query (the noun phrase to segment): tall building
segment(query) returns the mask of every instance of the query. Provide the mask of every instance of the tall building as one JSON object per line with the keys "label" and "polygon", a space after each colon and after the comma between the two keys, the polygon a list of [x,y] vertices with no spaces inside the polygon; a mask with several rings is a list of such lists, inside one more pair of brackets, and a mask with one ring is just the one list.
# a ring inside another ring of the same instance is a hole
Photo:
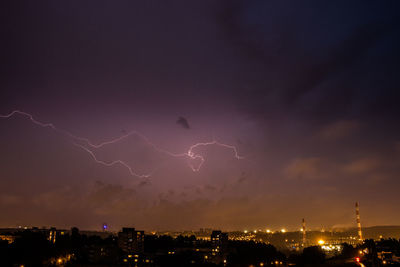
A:
{"label": "tall building", "polygon": [[122,232],[118,232],[118,244],[121,249],[125,252],[129,254],[140,254],[144,252],[144,231],[136,231],[135,228],[122,228]]}
{"label": "tall building", "polygon": [[228,242],[228,234],[220,231],[212,231],[211,237],[212,249],[212,253],[211,255],[212,261],[216,264],[226,263],[227,252]]}
{"label": "tall building", "polygon": [[359,203],[357,202],[355,203],[356,213],[356,220],[358,232],[358,236],[360,241],[362,241],[363,240],[361,224],[360,220]]}
{"label": "tall building", "polygon": [[51,229],[50,227],[48,239],[50,242],[54,243],[56,242],[56,238],[57,234],[56,228],[52,227]]}
{"label": "tall building", "polygon": [[303,217],[302,222],[302,246],[305,247],[306,245],[306,227],[305,220]]}
{"label": "tall building", "polygon": [[223,233],[220,231],[212,231],[211,237],[211,241],[213,245],[213,247],[222,247],[226,245],[228,241],[228,235],[227,233]]}

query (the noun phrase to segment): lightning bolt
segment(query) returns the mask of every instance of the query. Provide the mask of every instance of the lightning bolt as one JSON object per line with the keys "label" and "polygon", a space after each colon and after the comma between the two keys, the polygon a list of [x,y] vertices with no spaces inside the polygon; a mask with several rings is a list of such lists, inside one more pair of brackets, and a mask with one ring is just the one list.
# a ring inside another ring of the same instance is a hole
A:
{"label": "lightning bolt", "polygon": [[[146,143],[155,150],[175,158],[186,158],[190,160],[199,160],[200,164],[196,167],[189,163],[189,167],[195,172],[199,171],[205,161],[204,156],[195,153],[196,148],[203,146],[209,146],[214,145],[226,148],[232,150],[235,158],[238,159],[243,159],[243,157],[239,155],[237,148],[235,146],[222,143],[215,140],[208,142],[201,142],[191,145],[187,151],[183,153],[175,153],[162,149],[153,143],[144,135],[139,132],[134,130],[124,135],[110,140],[99,143],[94,143],[89,139],[75,135],[68,131],[58,128],[52,123],[44,123],[34,118],[32,114],[19,110],[15,110],[10,113],[5,115],[0,114],[0,118],[10,118],[16,115],[21,115],[29,119],[34,124],[44,128],[49,128],[58,133],[68,137],[74,140],[72,143],[76,146],[87,152],[96,163],[109,167],[116,165],[120,165],[126,168],[132,176],[135,176],[141,178],[149,178],[155,171],[155,170],[147,174],[140,174],[134,171],[132,167],[127,163],[119,159],[108,162],[98,159],[95,153],[92,149],[98,149],[108,145],[115,144],[131,136],[138,136]],[[79,141],[85,143],[86,146],[76,143]]]}
{"label": "lightning bolt", "polygon": [[200,163],[196,169],[193,165],[189,165],[193,171],[199,171],[201,167],[205,161],[205,159],[202,155],[195,154],[193,150],[198,147],[203,146],[215,145],[228,148],[232,150],[234,153],[234,157],[237,159],[243,159],[243,157],[239,155],[237,150],[235,146],[224,144],[219,142],[215,140],[214,140],[210,142],[205,142],[197,143],[191,146],[187,152],[179,155],[190,157],[189,158],[196,160],[194,159],[199,159]]}
{"label": "lightning bolt", "polygon": [[115,165],[119,164],[127,168],[131,175],[134,176],[141,178],[147,178],[151,176],[151,172],[150,174],[139,174],[134,171],[133,170],[131,166],[130,166],[125,162],[121,160],[115,160],[111,162],[106,162],[98,159],[94,153],[94,152],[83,146],[76,143],[72,143],[76,146],[79,147],[89,153],[89,154],[95,162],[109,167]]}

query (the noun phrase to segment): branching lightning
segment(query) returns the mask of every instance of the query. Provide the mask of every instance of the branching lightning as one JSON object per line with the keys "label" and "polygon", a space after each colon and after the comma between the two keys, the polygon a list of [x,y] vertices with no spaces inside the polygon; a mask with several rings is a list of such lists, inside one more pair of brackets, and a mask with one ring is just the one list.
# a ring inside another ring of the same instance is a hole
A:
{"label": "branching lightning", "polygon": [[[239,154],[235,146],[222,143],[215,140],[207,142],[202,142],[196,143],[190,146],[187,152],[181,153],[174,153],[160,148],[149,140],[146,136],[136,131],[132,131],[126,134],[116,138],[96,144],[89,139],[75,135],[65,130],[58,128],[52,123],[46,123],[36,120],[33,115],[23,111],[15,110],[10,113],[5,115],[0,115],[0,118],[10,118],[16,115],[21,115],[29,119],[33,123],[44,128],[49,128],[56,132],[72,139],[72,143],[76,146],[87,152],[96,163],[109,167],[116,165],[120,165],[126,168],[132,176],[135,176],[141,178],[147,178],[151,176],[153,172],[146,174],[140,174],[134,171],[132,167],[127,163],[119,159],[114,160],[110,162],[99,160],[93,150],[101,148],[107,145],[115,144],[129,137],[134,135],[139,137],[155,150],[161,153],[163,153],[172,157],[181,158],[186,158],[190,160],[197,160],[201,163],[196,167],[189,163],[189,167],[195,172],[199,171],[205,161],[204,156],[195,153],[196,148],[203,146],[209,146],[214,145],[226,148],[232,150],[236,159],[244,159]],[[84,143],[85,145],[76,143],[79,141]]]}
{"label": "branching lightning", "polygon": [[147,178],[151,176],[151,174],[139,174],[133,171],[132,167],[130,166],[125,162],[121,160],[115,160],[111,162],[107,162],[97,159],[96,154],[95,156],[94,152],[83,146],[75,143],[72,143],[76,146],[81,148],[90,154],[90,155],[95,162],[101,164],[105,166],[111,166],[119,164],[127,168],[132,176],[135,176],[141,178]]}
{"label": "branching lightning", "polygon": [[215,145],[228,148],[232,150],[236,159],[243,159],[243,157],[239,155],[237,150],[235,146],[225,144],[218,142],[214,140],[215,141],[207,142],[203,142],[197,143],[193,145],[189,148],[188,152],[178,155],[181,156],[186,156],[192,159],[199,159],[200,163],[196,169],[193,165],[189,165],[193,171],[199,171],[201,167],[205,161],[205,158],[202,156],[194,153],[193,150],[198,147],[203,146]]}

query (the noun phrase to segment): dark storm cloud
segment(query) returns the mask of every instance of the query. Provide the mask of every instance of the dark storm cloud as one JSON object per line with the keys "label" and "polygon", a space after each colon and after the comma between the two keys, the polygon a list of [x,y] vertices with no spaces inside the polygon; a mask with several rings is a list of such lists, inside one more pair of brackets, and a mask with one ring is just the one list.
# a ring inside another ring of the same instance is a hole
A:
{"label": "dark storm cloud", "polygon": [[179,117],[177,121],[176,122],[177,124],[181,126],[185,129],[190,129],[190,127],[189,123],[187,119],[183,117]]}
{"label": "dark storm cloud", "polygon": [[[301,99],[326,81],[327,83],[337,75],[353,67],[355,63],[359,63],[362,58],[368,55],[365,53],[379,40],[389,32],[391,32],[394,25],[384,25],[368,24],[356,29],[354,32],[350,32],[348,38],[344,40],[336,47],[335,46],[328,56],[310,66],[305,65],[306,69],[300,76],[299,79],[295,79],[295,84],[290,85],[287,89],[286,103],[289,107],[297,103],[304,104]],[[343,94],[342,97],[347,98],[347,102],[351,102],[353,95],[351,91]],[[337,111],[337,107],[334,107],[334,111]],[[338,103],[344,103],[342,101]]]}
{"label": "dark storm cloud", "polygon": [[[25,2],[1,3],[4,14],[0,19],[1,41],[0,115],[17,108],[31,112],[39,119],[100,143],[137,129],[147,140],[135,135],[95,150],[99,159],[106,161],[122,160],[141,173],[153,173],[149,179],[132,178],[127,169],[119,165],[108,167],[97,163],[84,151],[50,129],[39,127],[22,118],[0,120],[0,223],[14,225],[17,221],[28,224],[97,227],[104,221],[118,227],[135,223],[134,227],[148,229],[185,229],[209,226],[244,230],[253,227],[292,227],[298,229],[299,218],[310,217],[310,225],[352,224],[353,200],[358,199],[371,214],[367,224],[399,222],[397,212],[400,160],[399,98],[400,26],[398,2],[285,2],[255,1],[118,1]],[[238,160],[227,146],[198,146],[192,152],[201,154],[205,160],[200,171],[193,172],[188,164],[199,164],[199,160],[188,160],[185,154],[194,143],[214,140],[235,146],[244,159]],[[389,219],[384,214],[395,214]]]}
{"label": "dark storm cloud", "polygon": [[[244,93],[238,92],[241,104],[246,110],[255,115],[264,117],[278,110],[325,121],[340,118],[344,116],[368,116],[370,112],[380,112],[395,117],[393,113],[385,112],[389,110],[399,115],[400,110],[393,99],[399,97],[399,93],[393,83],[384,82],[385,78],[381,76],[382,69],[374,70],[375,66],[381,66],[383,61],[389,61],[383,67],[389,80],[395,79],[396,60],[389,60],[393,57],[399,58],[396,47],[400,44],[399,31],[400,21],[396,15],[385,7],[357,2],[345,7],[350,10],[346,13],[340,12],[340,8],[316,4],[307,10],[303,5],[259,4],[232,1],[228,7],[224,7],[219,15],[219,22],[227,39],[237,48],[237,53],[258,64],[258,69],[254,70],[256,77],[244,78]],[[361,7],[366,8],[359,16],[355,16]],[[377,12],[371,12],[368,8],[377,8]],[[370,103],[370,98],[375,98],[377,103]],[[327,14],[328,8],[332,8],[332,12]],[[332,19],[336,15],[341,17]],[[375,56],[382,53],[382,57]],[[328,18],[323,18],[325,13]],[[336,35],[337,39],[331,38]]]}
{"label": "dark storm cloud", "polygon": [[138,185],[138,187],[150,186],[151,184],[152,183],[148,180],[144,181],[141,181]]}

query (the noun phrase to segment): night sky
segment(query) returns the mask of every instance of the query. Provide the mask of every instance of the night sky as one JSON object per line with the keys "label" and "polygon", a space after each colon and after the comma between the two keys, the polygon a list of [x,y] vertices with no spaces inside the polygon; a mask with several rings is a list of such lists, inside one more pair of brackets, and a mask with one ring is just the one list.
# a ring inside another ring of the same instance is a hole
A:
{"label": "night sky", "polygon": [[[304,217],[309,228],[355,226],[354,202],[359,201],[362,225],[400,225],[400,176],[400,107],[399,102],[400,22],[398,1],[146,1],[10,1],[0,3],[0,114],[4,116],[15,110],[27,112],[40,122],[54,124],[57,130],[35,124],[26,116],[16,113],[7,118],[0,118],[0,227],[35,226],[78,227],[82,229],[99,229],[106,221],[114,231],[125,225],[147,230],[218,228],[226,230],[281,229],[298,230]],[[94,145],[128,134],[133,130],[139,131],[117,142],[96,148],[63,132],[90,139]],[[118,163],[108,167],[96,162],[87,149],[106,164],[120,159],[138,174],[152,174],[148,177],[132,176],[127,167]],[[202,166],[200,158],[170,155],[186,153],[196,142],[219,142],[195,147],[192,152],[204,158]]]}

